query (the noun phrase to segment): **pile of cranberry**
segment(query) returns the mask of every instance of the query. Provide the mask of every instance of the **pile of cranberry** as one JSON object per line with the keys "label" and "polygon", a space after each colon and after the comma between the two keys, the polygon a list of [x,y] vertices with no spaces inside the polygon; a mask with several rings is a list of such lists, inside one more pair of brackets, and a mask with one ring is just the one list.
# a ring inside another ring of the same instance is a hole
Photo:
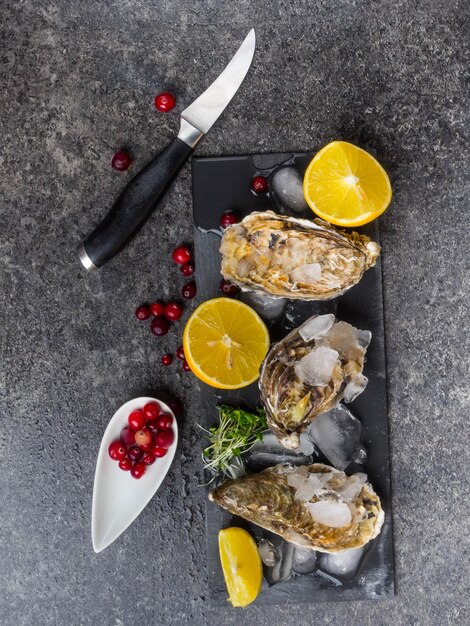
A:
{"label": "pile of cranberry", "polygon": [[109,445],[108,452],[111,459],[119,463],[119,468],[125,471],[130,471],[131,476],[136,479],[140,479],[144,475],[147,466],[152,465],[156,459],[165,456],[174,441],[174,434],[172,426],[173,418],[170,414],[161,412],[160,406],[155,402],[149,402],[141,409],[137,409],[131,412],[128,417],[128,425],[122,429],[119,440],[115,440]]}

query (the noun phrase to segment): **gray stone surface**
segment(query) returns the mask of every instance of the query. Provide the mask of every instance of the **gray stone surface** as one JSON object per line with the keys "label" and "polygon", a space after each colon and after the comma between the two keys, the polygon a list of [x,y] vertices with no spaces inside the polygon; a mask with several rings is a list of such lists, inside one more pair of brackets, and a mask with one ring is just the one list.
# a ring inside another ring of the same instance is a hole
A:
{"label": "gray stone surface", "polygon": [[[1,440],[0,619],[2,625],[254,624],[259,625],[469,624],[469,620],[469,374],[468,97],[468,2],[306,0],[198,1],[4,0],[1,7],[0,276],[2,296]],[[176,366],[165,370],[158,362],[163,351],[178,346],[178,332],[160,341],[133,319],[133,308],[142,301],[169,297],[180,280],[168,257],[173,245],[191,238],[190,169],[186,166],[155,216],[135,243],[100,273],[88,276],[80,267],[75,248],[132,173],[118,174],[109,167],[113,150],[126,145],[135,156],[134,171],[169,140],[177,126],[177,114],[159,115],[152,106],[153,94],[168,88],[175,91],[180,111],[219,71],[252,25],[257,27],[258,49],[252,70],[230,109],[197,151],[203,155],[313,149],[339,137],[373,148],[390,173],[395,193],[393,204],[382,220],[398,597],[386,602],[214,610],[208,605],[205,566],[204,492],[199,485],[198,384]],[[94,555],[90,540],[91,497],[95,461],[101,435],[114,409],[131,397],[153,392],[164,387],[183,397],[188,411],[181,423],[182,444],[165,486],[130,529],[105,553]]]}

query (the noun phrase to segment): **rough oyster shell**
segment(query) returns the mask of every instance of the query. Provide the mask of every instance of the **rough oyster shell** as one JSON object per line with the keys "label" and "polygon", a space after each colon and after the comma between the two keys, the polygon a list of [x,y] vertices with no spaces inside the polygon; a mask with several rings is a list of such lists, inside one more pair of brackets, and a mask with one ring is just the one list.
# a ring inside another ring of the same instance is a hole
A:
{"label": "rough oyster shell", "polygon": [[247,290],[258,290],[275,296],[307,300],[327,300],[338,296],[359,282],[364,272],[375,264],[380,252],[380,247],[366,236],[337,230],[327,223],[317,219],[313,221],[275,214],[271,211],[250,213],[241,223],[229,227],[225,230],[221,244],[222,261],[221,270],[224,278]]}
{"label": "rough oyster shell", "polygon": [[366,387],[367,379],[362,373],[366,351],[371,339],[370,331],[359,330],[345,322],[337,320],[332,313],[311,318],[280,341],[271,347],[261,367],[259,386],[262,400],[266,410],[269,428],[275,433],[281,444],[287,448],[294,449],[298,447],[300,442],[299,435],[313,420],[316,416],[332,409],[345,397],[349,400],[354,399]]}
{"label": "rough oyster shell", "polygon": [[[288,541],[301,547],[331,553],[361,547],[379,534],[384,520],[384,515],[379,498],[363,474],[355,474],[349,477],[344,473],[324,464],[314,464],[295,468],[289,465],[276,465],[257,474],[226,482],[209,494],[209,499],[228,511],[279,535]],[[315,507],[320,508],[320,515],[316,512]],[[339,526],[344,520],[347,524]]]}

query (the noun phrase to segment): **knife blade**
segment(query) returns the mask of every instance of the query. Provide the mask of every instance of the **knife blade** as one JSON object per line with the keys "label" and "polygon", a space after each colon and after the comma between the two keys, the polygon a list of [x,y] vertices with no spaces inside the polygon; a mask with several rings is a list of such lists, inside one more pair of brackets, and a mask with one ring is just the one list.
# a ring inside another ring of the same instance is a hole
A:
{"label": "knife blade", "polygon": [[198,143],[218,119],[234,96],[244,79],[250,67],[254,55],[256,42],[254,28],[248,34],[236,53],[217,79],[188,107],[181,114],[179,131],[176,138],[129,182],[103,220],[79,246],[80,261],[87,270],[96,270],[116,255],[131,241],[153,212],[176,174],[191,154]]}

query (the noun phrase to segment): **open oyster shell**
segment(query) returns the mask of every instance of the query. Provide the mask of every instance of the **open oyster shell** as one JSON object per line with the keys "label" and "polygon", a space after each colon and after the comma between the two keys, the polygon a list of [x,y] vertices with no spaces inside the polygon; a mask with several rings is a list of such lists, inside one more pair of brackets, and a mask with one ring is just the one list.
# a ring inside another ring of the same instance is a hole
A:
{"label": "open oyster shell", "polygon": [[269,428],[275,433],[281,444],[287,448],[294,449],[300,445],[300,435],[318,414],[327,412],[337,405],[344,397],[346,401],[351,401],[365,389],[368,380],[362,373],[366,351],[371,339],[370,331],[359,330],[345,322],[337,320],[333,314],[312,317],[280,341],[272,346],[261,367],[259,386],[262,400],[266,410]]}
{"label": "open oyster shell", "polygon": [[279,535],[287,541],[302,547],[330,553],[361,547],[379,534],[384,520],[384,515],[379,498],[369,483],[365,474],[359,473],[350,476],[327,465],[319,464],[297,467],[284,464],[269,468],[257,474],[226,482],[209,494],[209,499],[228,511]]}
{"label": "open oyster shell", "polygon": [[220,249],[222,256],[221,270],[224,278],[247,290],[257,290],[276,296],[293,299],[314,300],[327,300],[338,296],[359,282],[364,272],[375,264],[380,252],[380,247],[368,237],[355,232],[349,233],[337,230],[329,224],[318,219],[313,221],[275,214],[271,211],[250,213],[241,223],[228,227],[224,233]]}

